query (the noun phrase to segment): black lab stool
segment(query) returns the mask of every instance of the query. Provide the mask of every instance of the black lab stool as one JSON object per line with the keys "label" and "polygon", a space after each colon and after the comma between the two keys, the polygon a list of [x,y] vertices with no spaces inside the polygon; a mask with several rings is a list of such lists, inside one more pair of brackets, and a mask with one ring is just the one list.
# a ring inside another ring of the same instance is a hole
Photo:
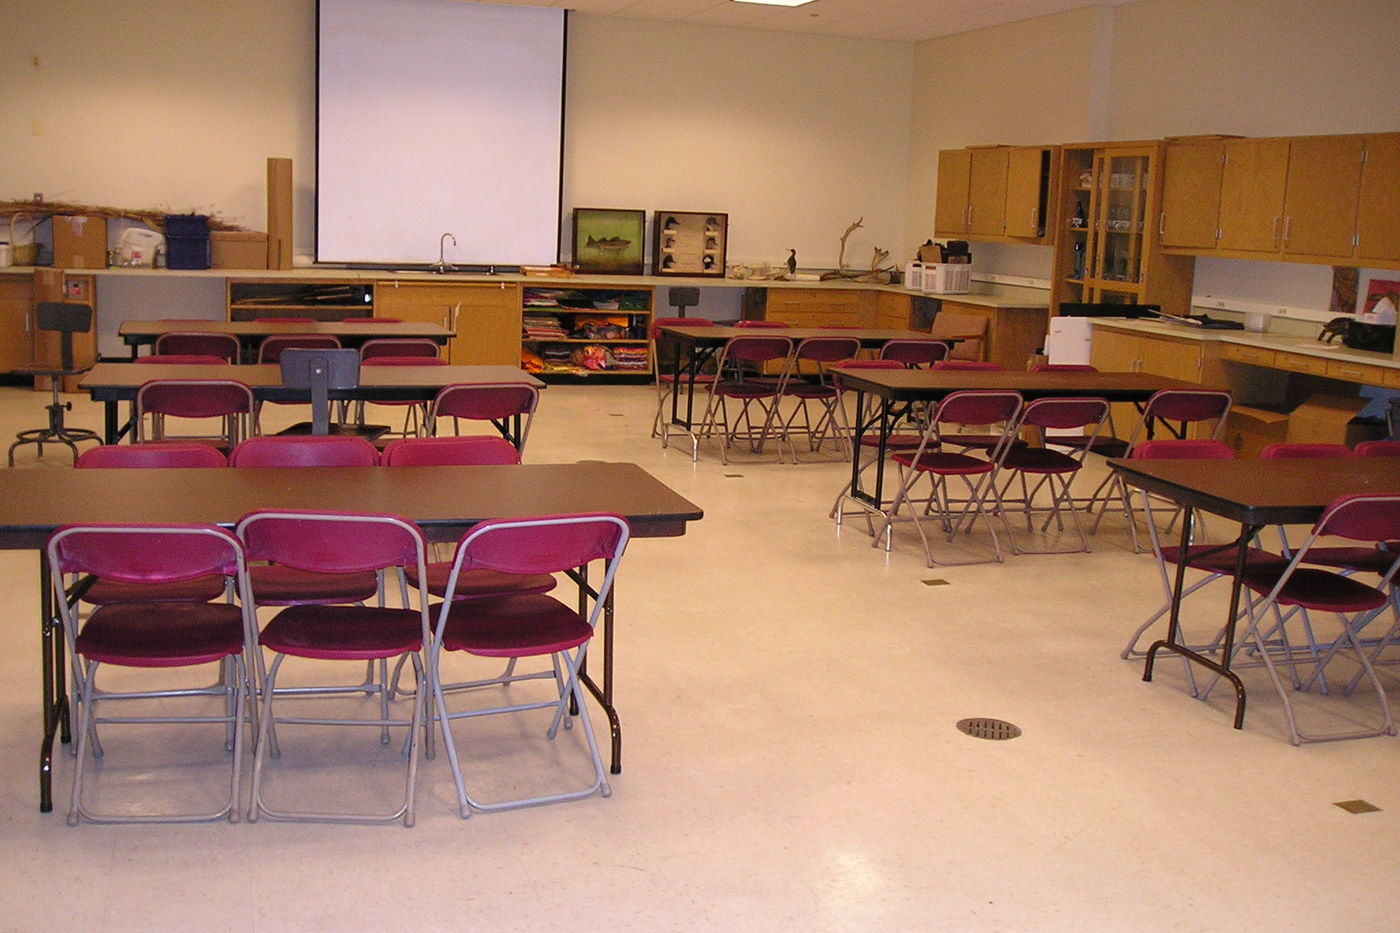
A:
{"label": "black lab stool", "polygon": [[18,375],[47,376],[51,379],[52,401],[47,407],[50,422],[46,428],[21,431],[8,451],[8,464],[13,467],[16,448],[30,443],[38,446],[38,455],[42,457],[44,443],[64,444],[70,449],[76,462],[78,455],[77,443],[84,441],[102,442],[100,435],[90,430],[66,427],[63,414],[72,408],[71,402],[61,402],[59,394],[62,388],[63,378],[84,371],[74,366],[73,333],[86,333],[92,328],[92,306],[82,303],[42,302],[37,306],[36,321],[38,331],[58,332],[60,336],[60,364],[56,366],[35,361],[13,370]]}

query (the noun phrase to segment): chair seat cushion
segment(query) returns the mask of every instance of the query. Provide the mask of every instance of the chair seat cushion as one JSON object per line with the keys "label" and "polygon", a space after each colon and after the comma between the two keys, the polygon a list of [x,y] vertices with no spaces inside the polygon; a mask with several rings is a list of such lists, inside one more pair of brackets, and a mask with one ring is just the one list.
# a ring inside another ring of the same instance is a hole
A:
{"label": "chair seat cushion", "polygon": [[278,613],[261,632],[259,643],[270,650],[303,658],[357,660],[388,658],[419,650],[422,644],[422,633],[419,612],[412,609],[313,604],[291,606]]}
{"label": "chair seat cushion", "polygon": [[252,590],[257,603],[267,605],[307,602],[337,603],[360,602],[373,599],[378,592],[378,581],[375,572],[332,574],[307,571],[281,565],[258,565],[249,568]]}
{"label": "chair seat cushion", "polygon": [[[1002,440],[1002,434],[987,434],[983,435],[971,434],[943,434],[940,439],[944,445],[967,449],[990,449],[996,447]],[[1027,446],[1025,441],[1016,437],[1012,442],[1012,448],[1019,448]]]}
{"label": "chair seat cushion", "polygon": [[1393,550],[1381,550],[1374,547],[1352,546],[1310,548],[1304,556],[1304,563],[1351,571],[1368,572],[1384,575],[1400,554]]}
{"label": "chair seat cushion", "polygon": [[839,392],[832,386],[815,384],[801,383],[788,385],[785,389],[785,395],[802,399],[835,399]]}
{"label": "chair seat cushion", "polygon": [[[459,599],[531,593],[544,593],[553,589],[558,582],[550,574],[514,574],[486,569],[467,570],[459,576],[455,597]],[[452,562],[433,562],[428,564],[427,583],[432,596],[444,597],[451,569]],[[411,584],[416,586],[418,582],[416,570],[408,568],[405,573]]]}
{"label": "chair seat cushion", "polygon": [[1082,435],[1053,435],[1046,438],[1046,443],[1050,445],[1078,449],[1088,448],[1090,452],[1110,458],[1119,458],[1127,456],[1129,449],[1128,441],[1115,437],[1101,436],[1092,438]]}
{"label": "chair seat cushion", "polygon": [[593,633],[586,620],[576,611],[550,596],[535,594],[477,600],[461,600],[453,603],[442,634],[441,645],[445,650],[457,650],[488,657],[525,657],[549,654],[578,646],[589,640]]}
{"label": "chair seat cushion", "polygon": [[[1344,613],[1358,612],[1378,608],[1387,602],[1387,594],[1357,580],[1323,569],[1299,567],[1289,577],[1279,594],[1277,601],[1282,605],[1297,605],[1308,609]],[[1243,584],[1258,593],[1268,594],[1278,582],[1279,574],[1264,570],[1247,570],[1242,580]]]}
{"label": "chair seat cushion", "polygon": [[[1193,545],[1188,548],[1188,566],[1194,569],[1220,574],[1233,575],[1236,564],[1236,550],[1232,547],[1222,548],[1218,545]],[[1258,571],[1279,574],[1288,566],[1289,558],[1260,548],[1252,547],[1246,550],[1246,571]],[[1169,563],[1178,563],[1180,549],[1178,545],[1162,547],[1162,558]]]}
{"label": "chair seat cushion", "polygon": [[[886,450],[905,449],[916,449],[922,441],[922,435],[905,433],[892,433],[886,439]],[[879,444],[879,434],[868,434],[862,434],[860,442],[862,447],[877,448]]]}
{"label": "chair seat cushion", "polygon": [[225,578],[217,573],[182,581],[157,583],[126,583],[99,578],[84,594],[83,601],[96,605],[130,602],[206,602],[220,598],[225,592]]}
{"label": "chair seat cushion", "polygon": [[749,381],[734,383],[717,383],[714,388],[715,394],[724,397],[729,397],[743,399],[755,399],[775,396],[777,392],[777,383]]}
{"label": "chair seat cushion", "polygon": [[926,450],[917,460],[912,453],[895,453],[894,460],[901,465],[922,472],[931,472],[950,475],[972,475],[990,472],[994,467],[990,461],[965,454]]}
{"label": "chair seat cushion", "polygon": [[1009,468],[1035,474],[1063,474],[1077,471],[1081,465],[1079,461],[1063,452],[1041,447],[1014,447],[1006,453],[1002,464]]}
{"label": "chair seat cushion", "polygon": [[242,614],[240,608],[224,603],[177,603],[133,602],[100,606],[94,610],[75,641],[78,654],[95,661],[133,667],[173,667],[209,663],[241,652],[244,644]]}

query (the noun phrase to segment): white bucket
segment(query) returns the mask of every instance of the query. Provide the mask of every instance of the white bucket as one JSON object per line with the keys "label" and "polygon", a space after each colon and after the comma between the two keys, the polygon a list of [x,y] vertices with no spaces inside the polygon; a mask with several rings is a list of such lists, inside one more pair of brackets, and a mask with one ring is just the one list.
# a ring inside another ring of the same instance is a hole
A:
{"label": "white bucket", "polygon": [[1244,330],[1259,333],[1266,331],[1272,315],[1266,312],[1254,311],[1247,311],[1244,316]]}
{"label": "white bucket", "polygon": [[0,242],[0,267],[8,267],[12,265],[13,259],[11,245],[7,242]]}

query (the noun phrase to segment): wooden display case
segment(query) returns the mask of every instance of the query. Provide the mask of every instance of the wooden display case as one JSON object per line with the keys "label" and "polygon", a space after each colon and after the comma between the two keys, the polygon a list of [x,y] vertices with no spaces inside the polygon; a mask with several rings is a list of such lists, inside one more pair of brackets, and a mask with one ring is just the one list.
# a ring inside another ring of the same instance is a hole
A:
{"label": "wooden display case", "polygon": [[654,215],[652,273],[656,275],[724,276],[726,267],[728,214],[717,212],[656,211]]}

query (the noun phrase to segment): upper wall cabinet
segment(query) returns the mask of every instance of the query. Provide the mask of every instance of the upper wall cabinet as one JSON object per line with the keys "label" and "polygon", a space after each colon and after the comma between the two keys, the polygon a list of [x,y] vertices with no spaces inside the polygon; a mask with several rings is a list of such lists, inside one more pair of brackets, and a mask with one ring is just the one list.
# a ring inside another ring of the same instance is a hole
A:
{"label": "upper wall cabinet", "polygon": [[1400,133],[1366,136],[1365,160],[1363,164],[1360,197],[1357,219],[1356,258],[1361,264],[1376,263],[1400,264]]}
{"label": "upper wall cabinet", "polygon": [[1055,150],[1047,147],[1002,147],[998,146],[940,151],[939,157],[937,201],[935,207],[935,234],[939,236],[976,239],[1045,242],[1047,213]]}
{"label": "upper wall cabinet", "polygon": [[1400,210],[1400,133],[1263,139],[1197,138],[1167,141],[1162,209],[1157,226],[1163,248],[1173,252],[1305,262],[1391,266],[1400,265],[1400,226],[1394,221]]}
{"label": "upper wall cabinet", "polygon": [[1218,245],[1219,250],[1269,254],[1306,259],[1348,259],[1352,256],[1365,138],[1358,135],[1283,139],[1242,139],[1225,141]]}
{"label": "upper wall cabinet", "polygon": [[1217,138],[1168,140],[1165,147],[1161,209],[1157,221],[1160,243],[1164,248],[1215,249],[1217,237],[1224,158],[1224,140]]}

